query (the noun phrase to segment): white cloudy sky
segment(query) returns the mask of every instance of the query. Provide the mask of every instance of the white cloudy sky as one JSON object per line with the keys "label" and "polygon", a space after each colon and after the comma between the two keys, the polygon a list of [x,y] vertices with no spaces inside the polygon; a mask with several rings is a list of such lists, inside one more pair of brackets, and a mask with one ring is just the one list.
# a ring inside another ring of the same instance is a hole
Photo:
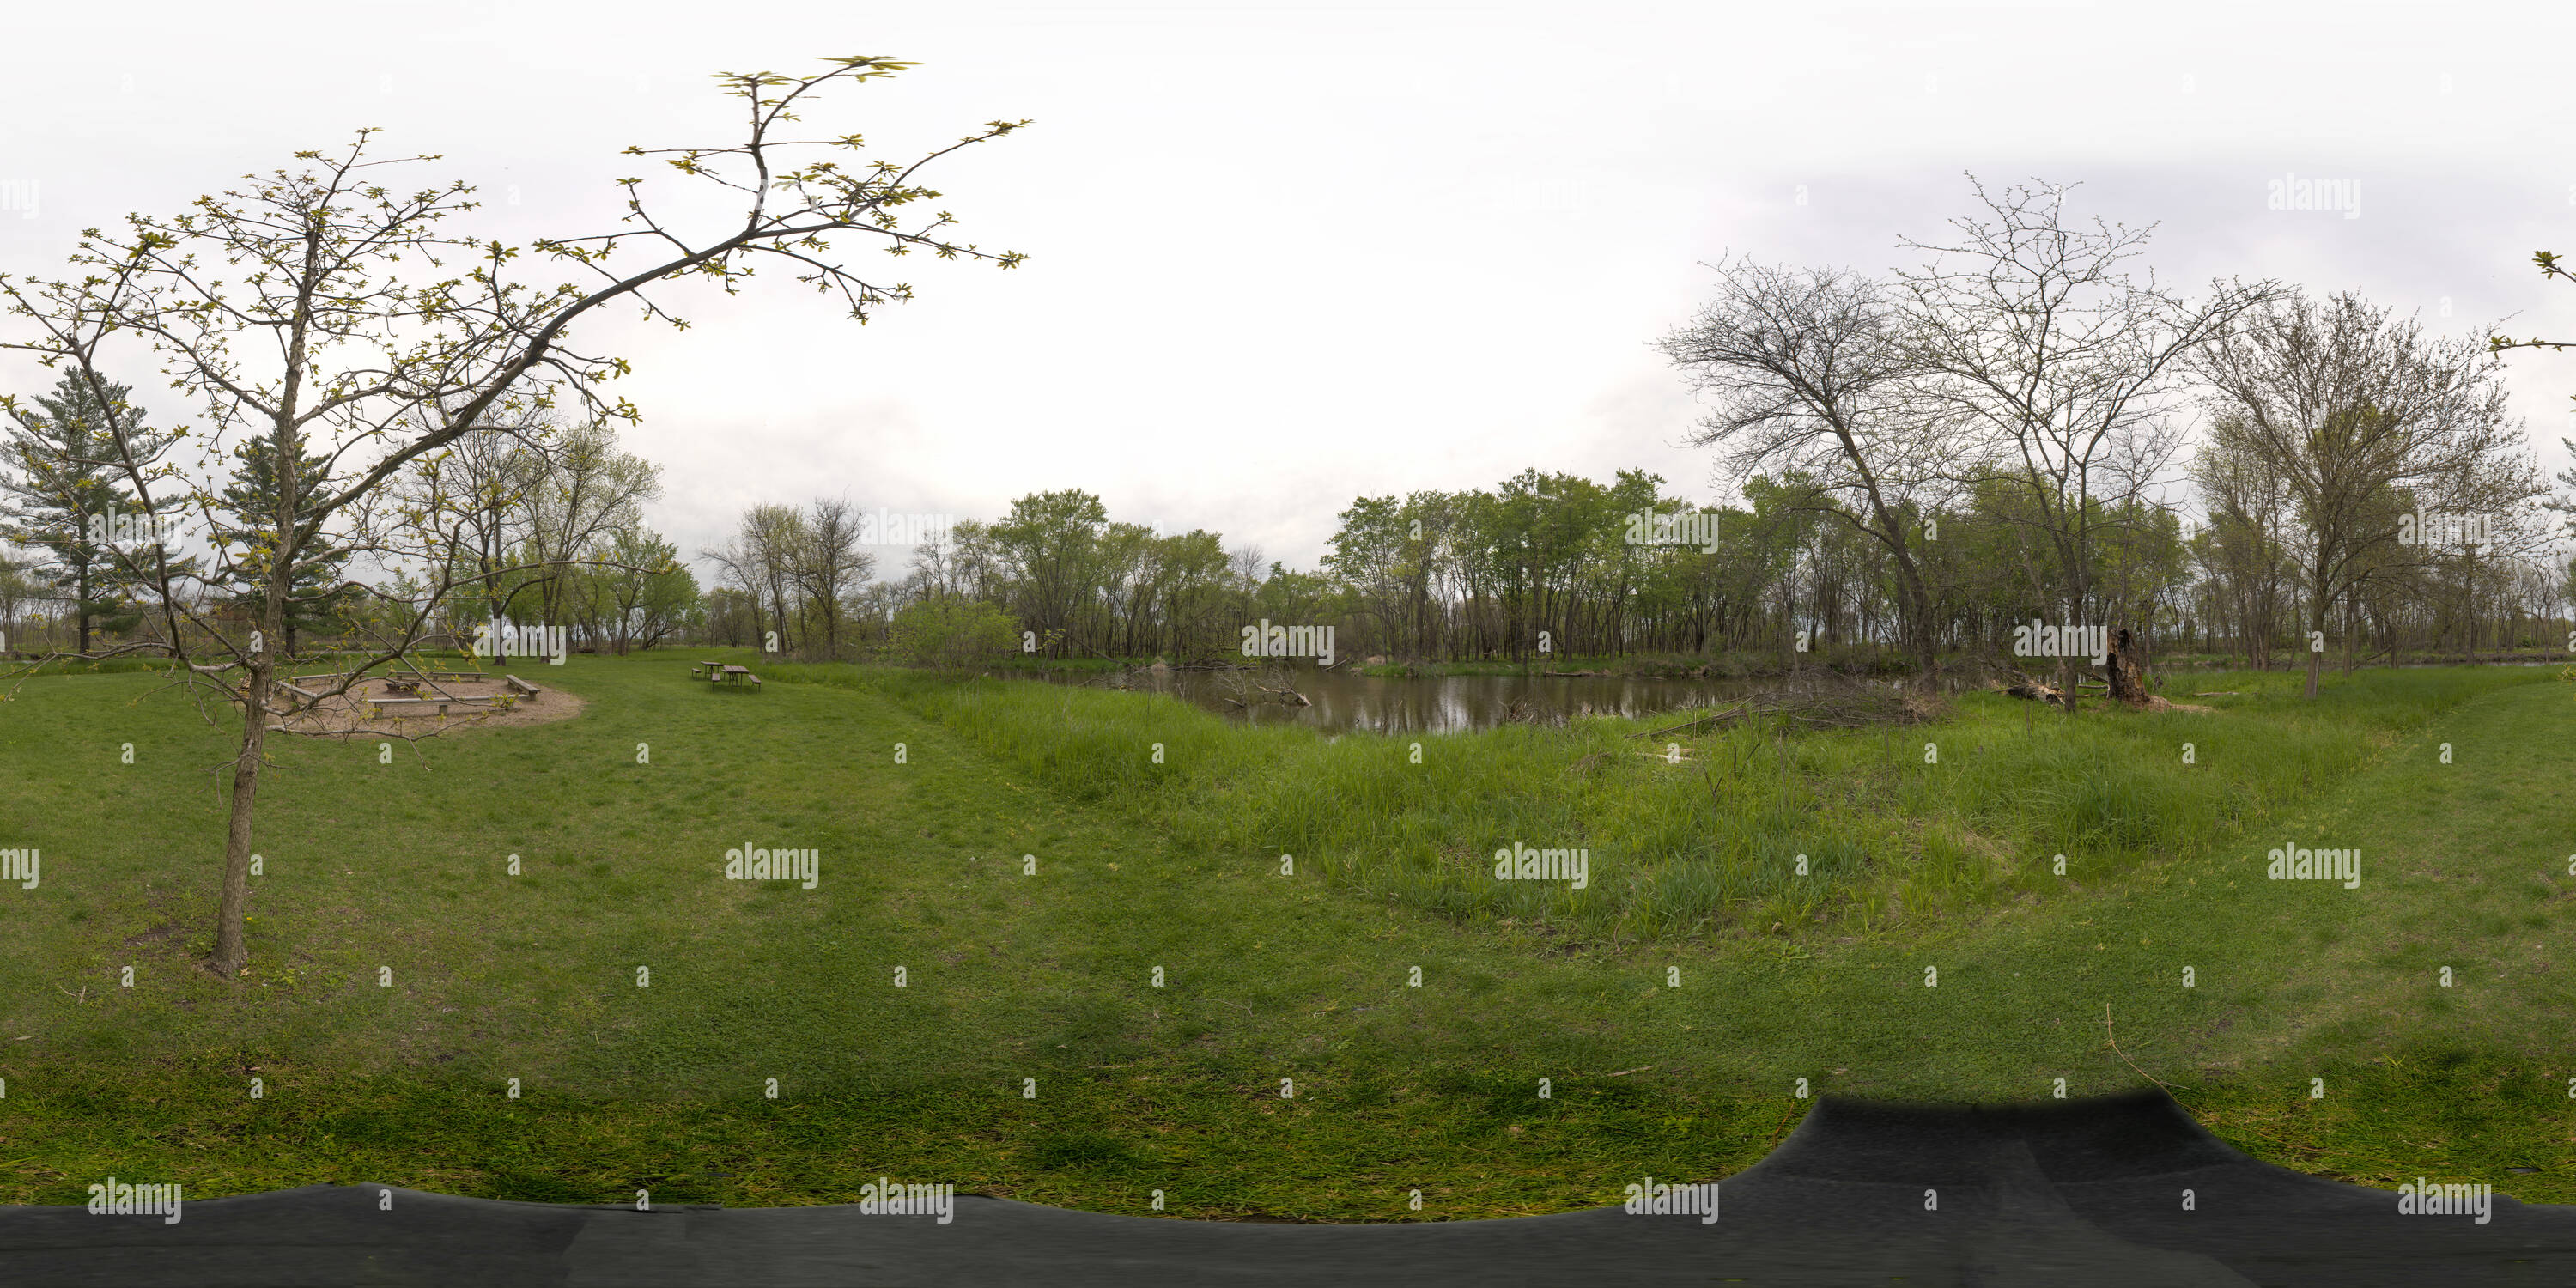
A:
{"label": "white cloudy sky", "polygon": [[[0,210],[0,272],[46,271],[79,230],[136,210],[176,213],[195,194],[376,124],[386,147],[445,154],[433,171],[485,187],[473,231],[509,239],[598,231],[612,221],[621,147],[731,143],[736,123],[709,72],[811,69],[822,54],[891,54],[923,66],[834,99],[807,119],[821,133],[866,132],[874,155],[905,157],[994,117],[1035,118],[1034,129],[947,162],[935,177],[972,238],[1032,255],[1020,271],[911,262],[918,298],[861,329],[778,281],[735,300],[692,299],[688,334],[604,319],[584,339],[636,363],[622,390],[646,411],[630,446],[665,464],[669,490],[651,517],[688,552],[715,541],[744,504],[837,495],[871,506],[989,518],[1026,491],[1078,486],[1104,496],[1114,516],[1209,528],[1308,567],[1354,495],[1488,485],[1527,466],[1593,475],[1647,466],[1693,496],[1711,493],[1706,454],[1678,447],[1696,412],[1650,341],[1687,317],[1724,252],[1883,269],[1970,202],[1963,175],[2082,183],[2077,209],[2160,226],[2152,261],[2169,276],[2268,275],[2326,290],[2354,287],[2444,327],[2576,334],[2576,287],[2543,284],[2529,253],[2576,249],[2576,108],[2567,92],[2568,6],[2130,5],[865,4],[342,0],[328,4],[45,6],[9,0],[0,106],[0,175],[37,208]],[[2546,465],[2561,468],[2576,356],[2520,356],[2514,385]],[[2291,174],[2357,181],[2361,217],[2266,209],[2267,182]],[[0,356],[0,391],[31,392],[50,378]]]}

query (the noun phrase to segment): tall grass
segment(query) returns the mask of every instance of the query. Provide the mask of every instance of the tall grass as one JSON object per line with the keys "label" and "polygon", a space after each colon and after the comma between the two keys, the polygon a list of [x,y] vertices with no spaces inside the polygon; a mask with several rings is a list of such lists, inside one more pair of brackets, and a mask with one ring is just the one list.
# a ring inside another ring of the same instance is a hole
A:
{"label": "tall grass", "polygon": [[[2331,685],[2314,703],[2298,697],[2299,676],[2239,672],[2195,676],[2188,687],[2241,693],[2204,700],[2215,711],[2142,714],[2096,708],[2072,717],[1992,694],[1964,694],[1937,725],[1809,733],[1762,725],[1678,739],[1690,752],[1679,765],[1631,734],[1675,723],[1675,717],[1585,719],[1564,727],[1508,726],[1459,736],[1323,736],[1294,726],[1239,726],[1171,696],[839,666],[770,666],[775,679],[870,689],[962,734],[1033,781],[1070,798],[1136,812],[1207,856],[1252,864],[1295,863],[1415,907],[1466,920],[1505,919],[1581,936],[1623,939],[1819,927],[1860,931],[2113,878],[2156,858],[2209,846],[2291,807],[2445,709],[2492,688],[2544,679],[2546,673],[2474,670],[2371,671]],[[1494,878],[1494,852],[1515,846],[1588,851],[1588,886]]]}

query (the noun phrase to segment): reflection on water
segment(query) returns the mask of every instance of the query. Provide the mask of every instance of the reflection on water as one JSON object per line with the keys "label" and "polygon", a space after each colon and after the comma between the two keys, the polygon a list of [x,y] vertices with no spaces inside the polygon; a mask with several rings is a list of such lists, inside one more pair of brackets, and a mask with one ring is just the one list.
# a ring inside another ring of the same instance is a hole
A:
{"label": "reflection on water", "polygon": [[1235,694],[1230,674],[1218,672],[1133,672],[1120,676],[1048,674],[1048,681],[1169,694],[1214,711],[1265,724],[1301,724],[1327,733],[1436,734],[1486,729],[1516,719],[1555,724],[1584,714],[1638,716],[1701,705],[1741,695],[1753,682],[1727,679],[1639,679],[1599,676],[1476,675],[1393,679],[1347,672],[1291,671],[1291,682],[1312,704],[1301,708],[1265,702],[1241,709],[1225,699]]}
{"label": "reflection on water", "polygon": [[[1553,724],[1584,715],[1644,716],[1731,700],[1755,689],[1779,685],[1790,677],[1759,679],[1645,679],[1602,676],[1477,675],[1416,678],[1375,677],[1349,671],[1290,670],[1290,681],[1312,704],[1300,708],[1264,702],[1244,708],[1229,702],[1237,678],[1258,679],[1258,672],[1205,672],[1049,673],[1048,682],[1170,694],[1215,712],[1263,724],[1301,724],[1326,733],[1434,734],[1481,730],[1517,720]],[[1965,667],[1946,671],[1939,686],[1944,693],[1986,686]],[[2166,680],[2198,682],[2209,673],[2185,669],[2168,673]],[[2505,665],[2564,666],[2561,660],[2501,662]],[[2296,677],[2303,668],[2293,667],[2272,673]],[[2447,663],[2404,663],[2404,667],[2456,665]],[[2099,702],[2099,689],[2088,691]]]}

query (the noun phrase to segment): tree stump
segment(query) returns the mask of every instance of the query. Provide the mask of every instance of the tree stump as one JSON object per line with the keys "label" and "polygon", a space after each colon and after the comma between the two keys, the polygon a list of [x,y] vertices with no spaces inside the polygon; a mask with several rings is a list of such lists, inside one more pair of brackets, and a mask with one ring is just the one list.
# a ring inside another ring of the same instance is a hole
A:
{"label": "tree stump", "polygon": [[2131,631],[2125,627],[2113,631],[2107,666],[2110,695],[2132,710],[2157,710],[2169,708],[2170,704],[2149,690],[2143,653]]}

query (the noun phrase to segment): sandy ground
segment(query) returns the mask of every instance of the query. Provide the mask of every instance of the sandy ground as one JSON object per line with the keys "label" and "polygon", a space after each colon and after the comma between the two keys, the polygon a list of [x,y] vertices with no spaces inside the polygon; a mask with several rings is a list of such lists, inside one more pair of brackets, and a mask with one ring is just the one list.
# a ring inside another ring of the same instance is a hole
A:
{"label": "sandy ground", "polygon": [[[371,711],[368,698],[414,696],[395,693],[378,677],[370,676],[345,695],[326,697],[316,707],[300,708],[287,717],[271,716],[271,728],[294,733],[356,734],[369,733],[414,737],[458,728],[534,725],[572,718],[585,709],[585,701],[550,685],[540,676],[522,676],[540,689],[539,697],[450,707],[446,716],[439,715],[435,707],[385,707]],[[499,672],[484,680],[422,680],[418,697],[502,698],[510,694]],[[321,679],[299,686],[323,693],[339,681]]]}

